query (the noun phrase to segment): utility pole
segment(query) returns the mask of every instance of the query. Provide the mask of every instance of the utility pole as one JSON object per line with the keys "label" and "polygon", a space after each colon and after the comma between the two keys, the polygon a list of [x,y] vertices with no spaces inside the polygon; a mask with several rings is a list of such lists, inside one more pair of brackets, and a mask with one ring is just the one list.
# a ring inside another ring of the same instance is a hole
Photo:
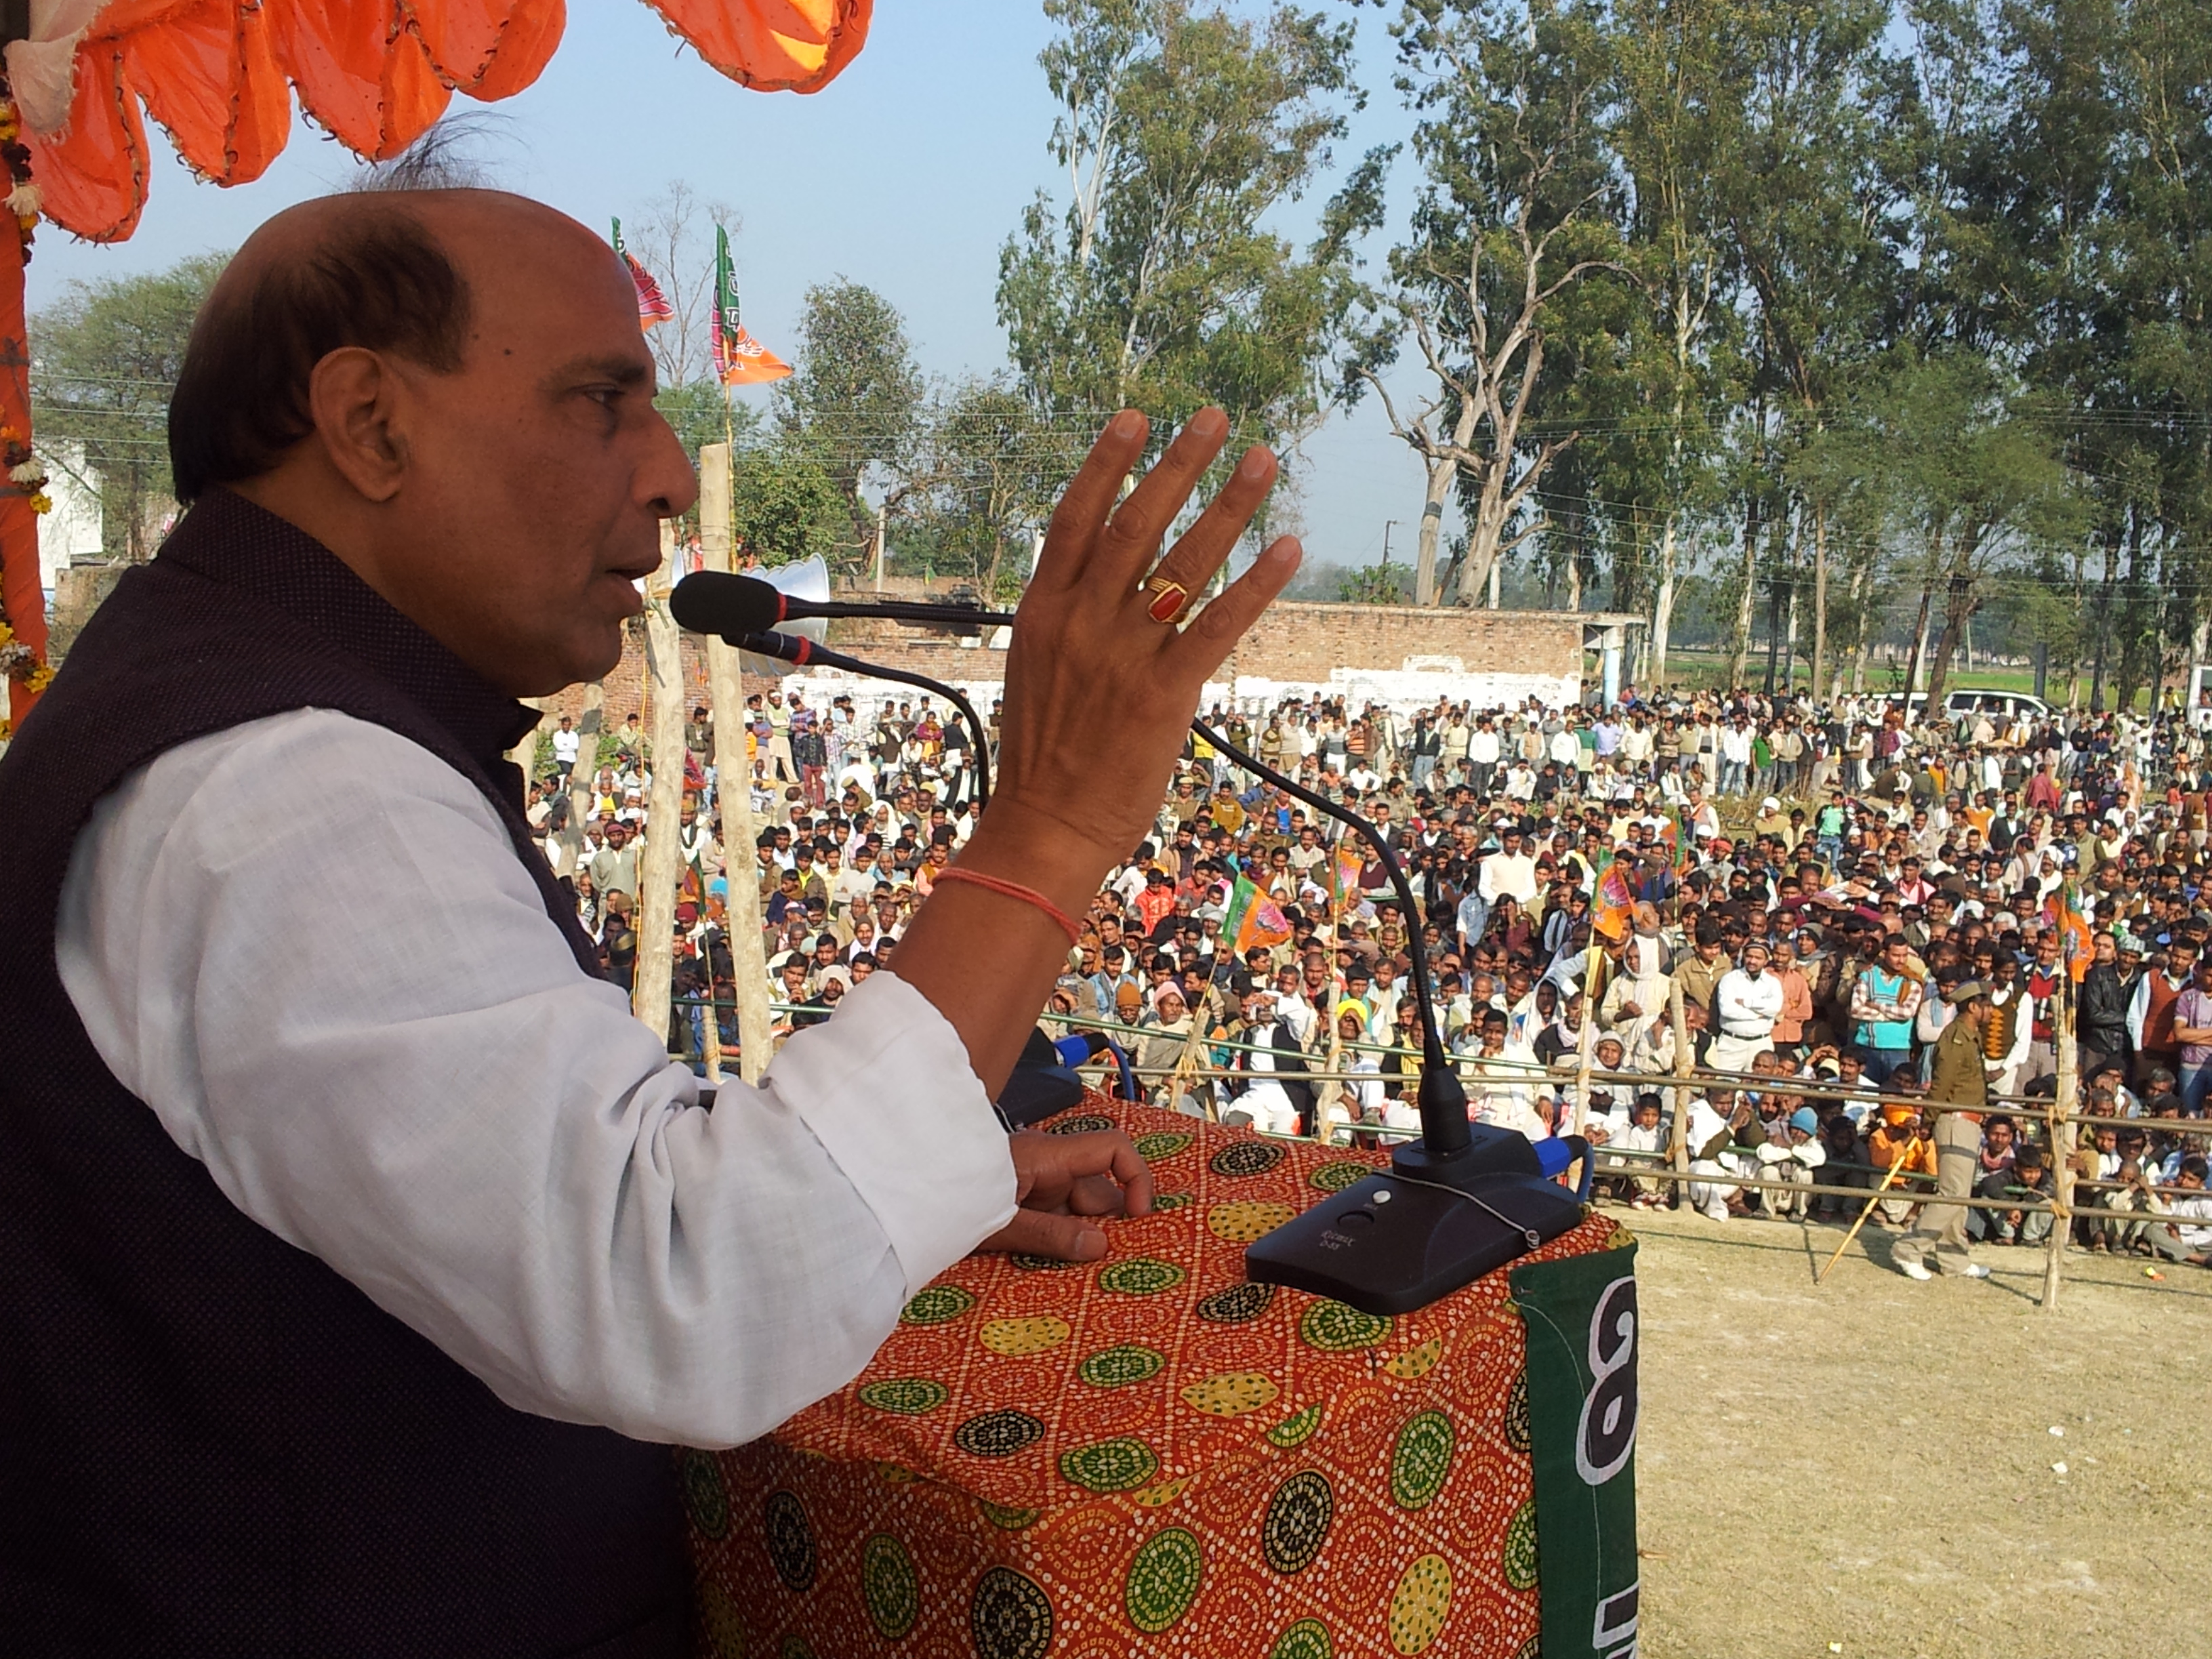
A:
{"label": "utility pole", "polygon": [[1392,530],[1399,521],[1394,520],[1385,520],[1382,563],[1386,568],[1390,562],[1390,534]]}

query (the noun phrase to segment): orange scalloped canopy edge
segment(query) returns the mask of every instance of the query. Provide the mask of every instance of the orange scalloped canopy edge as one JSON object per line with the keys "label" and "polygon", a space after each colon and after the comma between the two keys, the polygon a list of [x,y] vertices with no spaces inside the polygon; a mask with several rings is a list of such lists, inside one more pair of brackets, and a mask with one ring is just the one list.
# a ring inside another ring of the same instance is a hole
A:
{"label": "orange scalloped canopy edge", "polygon": [[[289,137],[293,94],[309,117],[361,156],[380,161],[399,154],[443,113],[454,92],[491,102],[531,86],[549,61],[566,25],[566,0],[110,0],[78,44],[70,118],[60,133],[26,135],[45,217],[90,240],[124,240],[134,231],[146,196],[150,155],[141,104],[195,172],[227,186],[258,178]],[[873,0],[647,0],[671,29],[720,71],[753,90],[816,92],[836,76],[864,46]]]}

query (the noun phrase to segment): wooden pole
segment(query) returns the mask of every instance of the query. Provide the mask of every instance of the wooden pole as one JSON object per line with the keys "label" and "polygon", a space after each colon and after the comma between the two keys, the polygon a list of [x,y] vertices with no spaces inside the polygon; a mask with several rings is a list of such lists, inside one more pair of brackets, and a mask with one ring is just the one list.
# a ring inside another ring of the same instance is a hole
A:
{"label": "wooden pole", "polygon": [[[1200,994],[1197,1006],[1190,1010],[1191,1027],[1176,1063],[1168,1079],[1168,1109],[1179,1110],[1179,1101],[1185,1093],[1192,1093],[1195,1103],[1194,1089],[1200,1056],[1205,1051],[1216,990],[1210,982]],[[1210,1090],[1201,1115],[1210,1120],[1218,1120],[1218,1114],[1213,1109],[1214,1093]]]}
{"label": "wooden pole", "polygon": [[2053,1020],[2054,1037],[2057,1047],[2056,1085],[2051,1101],[2049,1138],[2054,1178],[2051,1229],[2047,1242],[2044,1285],[2039,1304],[2045,1311],[2056,1310],[2061,1286],[2063,1253],[2070,1236],[2075,1190],[2075,1156],[2079,1133],[2071,1115],[2078,1110],[2079,1079],[2074,1018],[2074,986],[2069,975],[2061,982]]}
{"label": "wooden pole", "polygon": [[604,729],[605,702],[605,681],[594,679],[584,685],[582,706],[576,725],[580,743],[579,758],[569,779],[569,795],[572,823],[580,829],[590,823],[595,805],[599,742]]}
{"label": "wooden pole", "polygon": [[[751,764],[747,753],[746,719],[738,653],[717,637],[707,641],[710,708],[712,711],[722,869],[726,891],[726,915],[739,1037],[739,1076],[747,1083],[757,1083],[770,1060],[773,1024],[758,886],[757,830],[751,807]],[[702,447],[700,515],[702,568],[726,572],[732,568],[730,447],[726,443]]]}
{"label": "wooden pole", "polygon": [[639,864],[638,945],[633,995],[633,1012],[665,1042],[672,988],[674,911],[682,860],[682,840],[678,823],[684,780],[684,692],[679,652],[680,633],[668,609],[668,593],[673,581],[677,545],[673,521],[664,520],[661,528],[662,564],[647,585],[645,661],[652,758],[646,845]]}
{"label": "wooden pole", "polygon": [[1587,1120],[1589,1098],[1592,1083],[1595,1039],[1598,1006],[1598,977],[1603,953],[1595,926],[1586,953],[1582,994],[1584,1006],[1578,1031],[1576,1097],[1568,1133],[1580,1134]]}
{"label": "wooden pole", "polygon": [[1687,1139],[1687,1122],[1691,1090],[1688,1081],[1694,1068],[1694,1049],[1686,1019],[1685,999],[1680,981],[1670,979],[1668,1014],[1674,1037],[1674,1073],[1678,1080],[1674,1091],[1673,1119],[1670,1138],[1670,1158],[1675,1171],[1686,1178],[1690,1164]]}
{"label": "wooden pole", "polygon": [[533,778],[533,770],[540,739],[557,726],[559,716],[552,697],[533,697],[519,700],[540,712],[540,720],[507,754],[506,757],[523,772],[526,789]]}
{"label": "wooden pole", "polygon": [[1893,1186],[1911,1150],[1909,1144],[1900,1152],[1835,1252],[1816,1276],[1816,1285],[1822,1283],[1862,1229],[1885,1193]]}

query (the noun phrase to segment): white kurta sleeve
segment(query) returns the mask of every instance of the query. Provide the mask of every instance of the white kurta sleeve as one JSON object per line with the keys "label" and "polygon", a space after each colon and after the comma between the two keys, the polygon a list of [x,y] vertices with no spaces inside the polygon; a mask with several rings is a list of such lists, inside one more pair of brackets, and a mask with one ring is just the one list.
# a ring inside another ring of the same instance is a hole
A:
{"label": "white kurta sleeve", "polygon": [[711,1115],[618,989],[581,973],[492,808],[462,775],[397,734],[328,711],[295,711],[173,749],[106,798],[77,841],[63,895],[57,957],[64,982],[101,1058],[246,1216],[329,1265],[520,1409],[648,1438],[715,1447],[750,1439],[854,1376],[893,1326],[907,1296],[1009,1219],[1015,1187],[1006,1139],[952,1027],[913,988],[884,973],[854,991],[834,1018],[792,1039],[757,1090],[726,1084]]}

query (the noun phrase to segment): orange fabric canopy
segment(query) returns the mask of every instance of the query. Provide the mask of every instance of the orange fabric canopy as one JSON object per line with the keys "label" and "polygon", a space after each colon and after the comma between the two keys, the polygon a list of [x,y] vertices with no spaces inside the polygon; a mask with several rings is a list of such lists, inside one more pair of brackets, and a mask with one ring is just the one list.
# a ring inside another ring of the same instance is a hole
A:
{"label": "orange fabric canopy", "polygon": [[[149,112],[196,173],[228,186],[258,178],[289,138],[293,94],[309,117],[359,155],[378,161],[398,155],[444,112],[454,91],[489,102],[526,89],[545,67],[564,30],[567,0],[45,0],[33,10],[31,36],[6,46],[8,86],[31,157],[37,213],[86,239],[112,242],[131,235],[146,198],[150,159],[143,116]],[[669,27],[720,71],[754,90],[814,92],[833,80],[864,46],[873,0],[647,0]],[[29,489],[0,479],[0,623],[42,659],[47,636]],[[21,240],[0,235],[0,424],[28,434]],[[36,693],[19,679],[2,687],[18,720],[36,703]],[[30,198],[9,198],[10,212],[30,215]]]}
{"label": "orange fabric canopy", "polygon": [[[440,117],[455,91],[490,101],[528,88],[548,63],[565,27],[565,0],[59,0],[41,32],[8,51],[45,216],[85,238],[116,241],[131,234],[146,197],[149,158],[142,103],[197,173],[228,185],[258,178],[288,141],[294,91],[304,112],[356,153],[374,161],[395,156]],[[864,45],[873,0],[647,0],[671,28],[720,71],[755,90],[813,92],[833,80]]]}

